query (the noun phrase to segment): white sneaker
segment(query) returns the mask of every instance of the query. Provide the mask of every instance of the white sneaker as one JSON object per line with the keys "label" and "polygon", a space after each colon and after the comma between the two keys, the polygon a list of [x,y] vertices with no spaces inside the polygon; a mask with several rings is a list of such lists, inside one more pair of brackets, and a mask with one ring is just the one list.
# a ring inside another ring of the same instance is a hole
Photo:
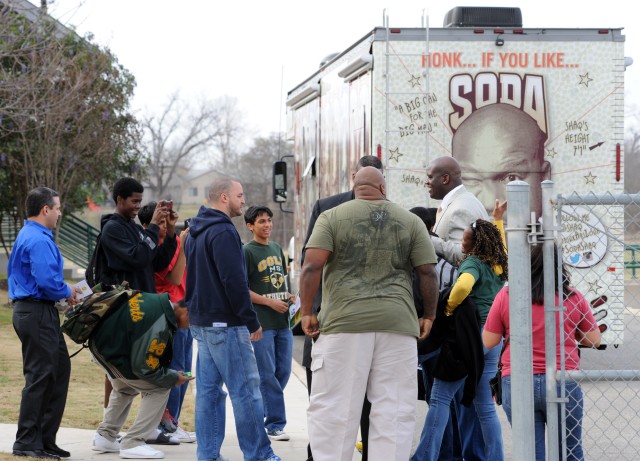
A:
{"label": "white sneaker", "polygon": [[121,449],[119,453],[120,457],[126,459],[161,459],[165,456],[164,452],[155,449],[148,445],[144,444],[144,445],[137,446],[129,449]]}
{"label": "white sneaker", "polygon": [[120,452],[120,443],[117,441],[113,441],[113,442],[96,432],[94,436],[92,450],[96,451],[105,452]]}
{"label": "white sneaker", "polygon": [[176,438],[182,443],[191,443],[196,442],[196,437],[195,432],[189,432],[178,426],[177,430],[174,433],[170,434],[172,437]]}
{"label": "white sneaker", "polygon": [[288,434],[281,430],[275,430],[269,431],[268,429],[267,433],[269,437],[271,440],[282,441],[288,441],[290,440],[290,436]]}

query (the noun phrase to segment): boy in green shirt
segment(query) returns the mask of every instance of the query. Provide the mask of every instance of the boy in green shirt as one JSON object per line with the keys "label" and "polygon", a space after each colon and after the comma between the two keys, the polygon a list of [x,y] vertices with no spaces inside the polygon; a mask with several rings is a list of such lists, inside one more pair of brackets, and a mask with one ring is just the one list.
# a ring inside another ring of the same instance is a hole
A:
{"label": "boy in green shirt", "polygon": [[262,339],[253,343],[254,351],[260,377],[260,387],[264,404],[265,427],[271,440],[289,441],[289,435],[283,431],[286,424],[285,402],[283,392],[291,374],[293,338],[289,325],[289,303],[294,301],[295,297],[288,292],[286,281],[287,274],[285,260],[281,247],[276,243],[269,241],[271,235],[273,212],[266,206],[252,206],[245,212],[244,217],[247,227],[253,233],[253,240],[244,245],[244,252],[251,299],[263,331]]}

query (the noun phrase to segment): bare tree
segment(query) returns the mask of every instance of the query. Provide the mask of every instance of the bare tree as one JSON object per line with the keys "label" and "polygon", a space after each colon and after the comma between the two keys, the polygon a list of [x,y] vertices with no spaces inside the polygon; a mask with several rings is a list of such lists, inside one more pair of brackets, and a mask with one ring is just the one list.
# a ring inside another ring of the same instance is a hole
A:
{"label": "bare tree", "polygon": [[135,148],[138,138],[136,119],[127,111],[135,83],[133,76],[120,65],[108,49],[101,48],[67,30],[43,14],[28,19],[5,6],[0,6],[0,162],[3,171],[0,175],[0,185],[4,191],[11,191],[10,201],[2,201],[0,211],[12,215],[19,224],[25,216],[24,199],[28,190],[39,185],[46,185],[57,190],[64,204],[74,206],[82,204],[91,190],[125,172],[131,174],[137,166],[138,156]]}
{"label": "bare tree", "polygon": [[155,196],[164,196],[167,186],[180,169],[189,170],[192,166],[196,155],[204,152],[214,146],[214,142],[220,133],[217,110],[211,103],[204,101],[195,109],[181,99],[178,92],[170,96],[166,105],[159,116],[149,115],[142,117],[141,124],[143,135],[142,150],[148,165],[149,172],[148,181]]}
{"label": "bare tree", "polygon": [[221,165],[221,169],[226,172],[233,173],[237,166],[238,153],[242,147],[239,141],[246,132],[244,126],[243,115],[238,108],[238,103],[236,98],[228,96],[223,96],[216,99],[214,104],[218,128],[214,142]]}
{"label": "bare tree", "polygon": [[[289,239],[293,234],[293,214],[281,211],[279,204],[273,202],[272,191],[272,179],[273,163],[284,156],[292,154],[292,145],[285,142],[282,135],[272,134],[271,136],[255,138],[252,145],[239,159],[237,176],[242,182],[246,198],[246,205],[267,205],[274,213],[274,224],[272,234],[272,239],[286,249]],[[292,188],[296,180],[291,174],[288,179],[288,186],[292,197]],[[245,230],[244,238],[252,238]],[[289,207],[293,206],[292,202],[287,204]]]}
{"label": "bare tree", "polygon": [[624,160],[625,172],[625,184],[624,188],[627,193],[640,193],[640,176],[631,172],[640,172],[640,131],[631,131],[625,140],[625,156]]}
{"label": "bare tree", "polygon": [[236,172],[236,149],[238,138],[243,132],[241,116],[235,99],[225,96],[212,101],[202,98],[196,107],[181,98],[177,91],[169,99],[159,116],[149,115],[142,118],[141,125],[144,134],[142,148],[148,167],[149,174],[148,179],[150,188],[156,197],[163,197],[172,180],[181,172],[189,170],[199,158],[212,160],[212,156],[219,161],[213,162],[219,170],[228,173]]}
{"label": "bare tree", "polygon": [[[634,194],[640,193],[640,176],[636,172],[640,171],[640,114],[635,106],[627,107],[628,113],[625,118],[625,124],[627,128],[625,135],[624,156],[624,189],[625,193]],[[636,204],[625,205],[625,231],[630,234],[634,234],[637,239],[637,234],[640,233],[640,207]]]}

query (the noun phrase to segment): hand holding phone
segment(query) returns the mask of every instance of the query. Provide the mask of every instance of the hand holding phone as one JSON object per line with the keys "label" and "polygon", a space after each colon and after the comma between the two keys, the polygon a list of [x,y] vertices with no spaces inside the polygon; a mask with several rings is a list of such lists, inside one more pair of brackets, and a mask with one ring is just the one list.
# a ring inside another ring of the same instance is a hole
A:
{"label": "hand holding phone", "polygon": [[180,385],[185,383],[185,382],[193,380],[196,377],[191,375],[191,372],[188,372],[178,371],[178,381],[175,385]]}

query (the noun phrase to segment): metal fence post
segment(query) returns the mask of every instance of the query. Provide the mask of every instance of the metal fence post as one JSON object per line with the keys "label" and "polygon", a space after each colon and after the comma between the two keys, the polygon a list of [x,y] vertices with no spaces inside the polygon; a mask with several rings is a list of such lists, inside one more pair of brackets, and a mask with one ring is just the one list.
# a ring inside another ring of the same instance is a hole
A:
{"label": "metal fence post", "polygon": [[554,188],[554,181],[547,180],[542,182],[543,242],[544,293],[545,329],[546,384],[547,408],[547,460],[554,461],[559,460],[559,444],[558,397],[556,381],[556,336],[555,319],[559,306],[556,306],[555,295],[555,274],[561,269],[556,266],[554,260],[555,232],[552,201]]}
{"label": "metal fence post", "polygon": [[510,346],[511,354],[512,430],[513,440],[518,442],[513,444],[513,459],[520,461],[535,461],[534,416],[532,350],[531,288],[530,267],[530,251],[528,241],[530,218],[529,184],[522,181],[514,181],[507,184],[508,218],[507,235],[508,251],[510,303],[509,307],[510,319]]}

